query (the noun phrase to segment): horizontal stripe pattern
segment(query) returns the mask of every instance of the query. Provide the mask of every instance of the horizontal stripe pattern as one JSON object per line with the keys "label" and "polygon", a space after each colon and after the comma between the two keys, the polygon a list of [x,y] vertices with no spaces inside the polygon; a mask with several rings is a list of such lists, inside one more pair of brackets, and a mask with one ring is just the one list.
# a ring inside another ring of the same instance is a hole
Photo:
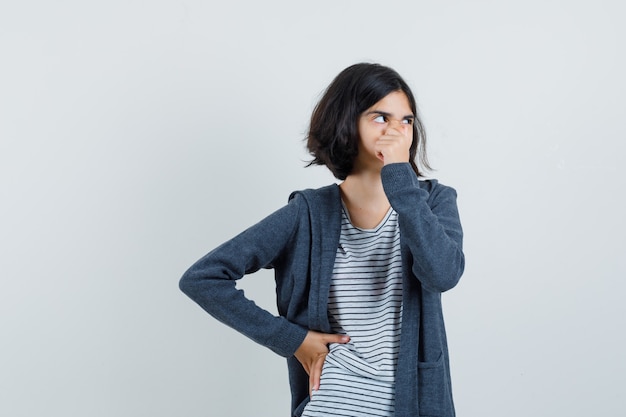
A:
{"label": "horizontal stripe pattern", "polygon": [[354,416],[366,416],[387,417],[393,415],[395,390],[394,381],[399,348],[402,304],[402,284],[400,246],[400,236],[397,213],[390,209],[379,225],[372,229],[361,229],[353,226],[344,207],[340,239],[330,288],[328,309],[333,332],[350,335],[351,341],[347,344],[331,344],[322,372],[320,389],[314,392],[302,415],[303,417]]}

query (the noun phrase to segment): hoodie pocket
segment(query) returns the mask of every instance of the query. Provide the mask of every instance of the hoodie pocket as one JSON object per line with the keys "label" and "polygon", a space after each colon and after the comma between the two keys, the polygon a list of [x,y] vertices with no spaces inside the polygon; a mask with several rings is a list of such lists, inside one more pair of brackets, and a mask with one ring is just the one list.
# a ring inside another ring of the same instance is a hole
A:
{"label": "hoodie pocket", "polygon": [[428,362],[418,362],[418,385],[419,407],[419,416],[430,417],[440,416],[444,415],[445,407],[445,401],[447,388],[446,379],[446,374],[444,364],[444,356],[442,352],[436,361]]}

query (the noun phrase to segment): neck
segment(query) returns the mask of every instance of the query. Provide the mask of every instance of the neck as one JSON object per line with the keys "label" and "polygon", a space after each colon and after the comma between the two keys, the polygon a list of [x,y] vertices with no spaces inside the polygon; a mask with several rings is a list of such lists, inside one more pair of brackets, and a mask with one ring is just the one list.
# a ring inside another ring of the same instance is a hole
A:
{"label": "neck", "polygon": [[381,171],[383,166],[382,161],[377,159],[369,163],[365,163],[357,158],[354,162],[353,170],[341,186],[345,187],[345,191],[350,190],[356,192],[362,198],[377,200],[382,197],[386,200],[382,184]]}
{"label": "neck", "polygon": [[382,219],[388,210],[390,205],[383,188],[379,170],[377,171],[362,171],[350,174],[339,187],[341,191],[343,201],[350,215],[352,221],[355,226],[368,228],[373,227]]}
{"label": "neck", "polygon": [[380,174],[380,171],[361,171],[363,172],[353,173],[348,176],[340,186],[343,191],[359,197],[359,199],[376,200],[385,195]]}

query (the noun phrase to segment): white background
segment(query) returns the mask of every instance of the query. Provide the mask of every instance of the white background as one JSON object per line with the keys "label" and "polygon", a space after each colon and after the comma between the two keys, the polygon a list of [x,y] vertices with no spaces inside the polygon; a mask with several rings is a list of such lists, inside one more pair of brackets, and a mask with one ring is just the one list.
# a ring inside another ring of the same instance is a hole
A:
{"label": "white background", "polygon": [[[379,62],[397,69],[414,89],[429,135],[433,176],[457,189],[465,234],[466,272],[457,288],[443,295],[458,416],[618,416],[626,410],[625,316],[625,227],[626,81],[624,7],[619,0],[435,1],[146,1],[5,1],[0,4],[0,416],[288,416],[289,400],[285,360],[213,320],[177,290],[178,279],[188,266],[210,249],[282,206],[291,190],[324,185],[334,180],[323,167],[303,168],[308,157],[302,141],[312,107],[333,77],[345,67],[359,61]],[[273,310],[271,272],[243,279],[247,294]]]}

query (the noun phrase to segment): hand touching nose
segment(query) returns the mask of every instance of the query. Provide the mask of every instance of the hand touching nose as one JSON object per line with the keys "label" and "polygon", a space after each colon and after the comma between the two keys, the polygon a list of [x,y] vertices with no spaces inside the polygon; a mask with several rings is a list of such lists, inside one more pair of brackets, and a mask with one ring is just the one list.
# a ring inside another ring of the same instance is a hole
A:
{"label": "hand touching nose", "polygon": [[383,161],[385,165],[392,163],[403,162],[408,162],[410,155],[410,148],[412,141],[412,130],[410,125],[397,121],[392,121],[376,143],[376,151]]}

